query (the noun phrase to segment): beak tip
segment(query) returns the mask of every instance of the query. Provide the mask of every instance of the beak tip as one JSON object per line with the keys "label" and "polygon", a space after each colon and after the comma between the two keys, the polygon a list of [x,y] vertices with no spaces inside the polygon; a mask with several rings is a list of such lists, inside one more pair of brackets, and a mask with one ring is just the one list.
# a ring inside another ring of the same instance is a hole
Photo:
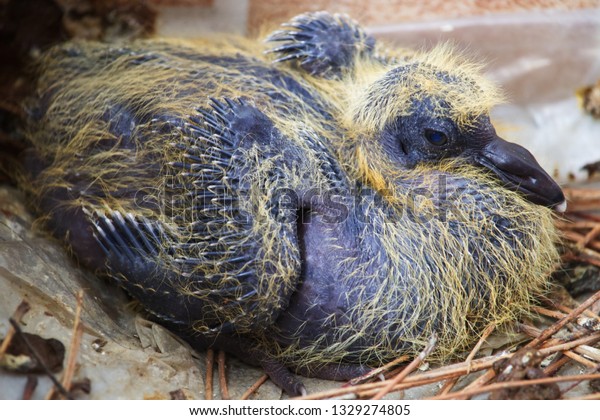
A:
{"label": "beak tip", "polygon": [[567,203],[566,199],[560,203],[554,206],[554,209],[556,212],[563,213],[567,210]]}

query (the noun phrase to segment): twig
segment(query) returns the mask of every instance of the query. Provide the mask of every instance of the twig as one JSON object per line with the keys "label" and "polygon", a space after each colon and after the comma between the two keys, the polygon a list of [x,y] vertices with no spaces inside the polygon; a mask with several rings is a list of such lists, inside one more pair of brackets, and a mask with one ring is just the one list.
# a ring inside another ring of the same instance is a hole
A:
{"label": "twig", "polygon": [[563,319],[566,314],[562,312],[558,311],[555,311],[544,308],[543,307],[533,306],[531,309],[535,312],[542,315],[557,319]]}
{"label": "twig", "polygon": [[495,324],[491,324],[486,327],[481,337],[473,349],[467,357],[465,361],[466,362],[468,367],[467,370],[467,374],[470,373],[470,364],[481,347],[485,341],[494,330],[495,328]]}
{"label": "twig", "polygon": [[598,221],[575,221],[567,220],[569,221],[557,220],[553,223],[557,228],[563,230],[586,229],[592,229],[598,225]]}
{"label": "twig", "polygon": [[[76,307],[75,316],[68,356],[63,376],[62,383],[64,389],[70,390],[76,366],[77,355],[79,350],[83,333],[83,326],[81,323],[81,315],[83,304],[83,297],[84,293],[81,289],[77,294],[76,299]],[[53,386],[46,396],[47,400],[54,399],[55,389]]]}
{"label": "twig", "polygon": [[373,398],[375,400],[379,400],[387,394],[388,394],[393,387],[401,382],[424,361],[434,349],[437,342],[437,335],[434,333],[425,347],[415,359],[401,371],[398,375],[388,382],[384,388],[379,391]]}
{"label": "twig", "polygon": [[[561,339],[555,338],[550,338],[546,339],[543,343],[538,345],[541,348],[559,344],[577,339],[585,336],[590,332],[584,331],[573,328],[571,324],[568,324],[567,327],[571,327],[569,329],[569,333],[568,338]],[[533,339],[538,338],[542,334],[542,330],[539,329],[531,325],[525,324],[519,324],[519,330]]]}
{"label": "twig", "polygon": [[[481,338],[477,343],[465,361],[467,364],[467,374],[471,373],[471,364],[473,361],[473,357],[476,355],[484,341],[486,340],[495,328],[494,324],[490,324],[485,330]],[[480,386],[488,382],[493,379],[496,374],[493,370],[490,370],[468,385],[464,388],[468,389],[472,387]],[[455,377],[453,386],[446,387],[447,384],[444,385],[444,389],[438,395],[446,395],[450,393],[450,389],[458,382],[458,378]]]}
{"label": "twig", "polygon": [[600,258],[593,257],[584,255],[576,255],[569,253],[570,254],[565,254],[561,257],[563,261],[567,262],[570,261],[582,262],[599,267],[600,267]]}
{"label": "twig", "polygon": [[36,376],[34,375],[28,375],[27,377],[27,381],[25,385],[22,397],[23,400],[31,400],[32,397],[38,384],[38,380]]}
{"label": "twig", "polygon": [[[582,381],[575,382],[569,386],[568,385],[565,389],[561,390],[561,392],[563,395],[565,394],[580,384],[583,380],[580,380]],[[586,373],[590,374],[593,373],[600,372],[600,364],[597,364]]]}
{"label": "twig", "polygon": [[[406,378],[403,384],[396,386],[396,390],[409,388],[415,386],[424,385],[462,376],[466,373],[468,365],[464,362],[460,362],[455,364],[444,366],[425,372],[420,372]],[[375,389],[376,390],[386,385],[388,381],[373,383],[369,383],[323,391],[305,396],[294,398],[299,400],[310,399],[320,399],[338,397],[346,394],[359,393]],[[471,366],[471,371],[473,372],[490,368],[496,361],[510,357],[510,353],[498,355],[488,356],[472,361]]]}
{"label": "twig", "polygon": [[218,372],[220,388],[221,392],[221,396],[223,400],[230,400],[230,395],[228,390],[225,369],[225,351],[219,350],[217,357]]}
{"label": "twig", "polygon": [[600,349],[595,348],[587,345],[581,345],[576,349],[580,352],[579,353],[595,361],[600,363]]}
{"label": "twig", "polygon": [[[474,381],[463,389],[463,391],[468,392],[477,389],[479,389],[484,386],[496,376],[496,374],[494,370],[490,369],[481,376]],[[466,393],[465,395],[465,399],[467,397]],[[449,392],[446,396],[450,394]]]}
{"label": "twig", "polygon": [[455,386],[459,379],[458,375],[457,377],[452,378],[447,380],[442,387],[438,395],[445,395],[451,391],[454,386]]}
{"label": "twig", "polygon": [[[525,346],[526,348],[538,345],[561,329],[561,328],[591,305],[598,299],[600,298],[600,291],[587,300],[571,313],[565,316],[559,321],[547,328]],[[468,392],[478,389],[482,387],[496,376],[496,374],[493,370],[489,370],[472,383],[465,387],[465,392],[464,397],[468,396]],[[575,346],[570,346],[569,343],[565,343],[559,345],[564,351]],[[560,348],[554,351],[560,351]]]}
{"label": "twig", "polygon": [[212,400],[213,390],[213,372],[214,356],[214,352],[212,349],[208,349],[206,353],[206,369],[205,392],[205,400]]}
{"label": "twig", "polygon": [[83,305],[83,298],[84,294],[83,290],[80,290],[77,295],[77,304],[73,329],[71,342],[69,349],[69,354],[63,379],[63,385],[66,389],[70,390],[75,371],[77,355],[79,350],[83,333],[83,325],[81,322],[81,316]]}
{"label": "twig", "polygon": [[[591,368],[595,367],[594,363],[581,357],[578,353],[588,355],[590,352],[589,347],[583,344],[581,344],[574,348],[574,351],[568,350],[563,351],[564,355],[579,363]],[[555,349],[562,345],[577,342],[581,339],[587,340],[592,336],[588,333],[579,332],[581,333],[574,335],[577,337],[569,341],[565,341],[557,339],[548,339],[541,348],[546,351],[550,348]],[[533,337],[538,337],[541,333],[541,331],[531,326],[521,325],[521,330]],[[589,357],[599,357],[595,353]],[[597,340],[591,339],[592,343]],[[600,340],[600,336],[596,339]]]}
{"label": "twig", "polygon": [[[427,372],[417,373],[406,378],[403,383],[394,386],[393,391],[397,391],[413,387],[460,377],[466,374],[468,366],[466,362],[462,362],[442,367]],[[329,390],[301,397],[295,398],[300,400],[309,399],[318,399],[333,398],[351,394],[363,394],[363,396],[374,395],[383,387],[387,385],[390,381],[385,381],[378,383],[370,383],[347,387]],[[539,350],[542,355],[549,355],[558,352],[568,350],[575,347],[595,341],[600,339],[600,333],[599,333],[566,343],[561,343],[557,345]],[[474,360],[470,364],[471,372],[478,371],[491,368],[494,363],[499,360],[509,358],[512,354],[501,354],[499,355],[489,356]],[[483,375],[464,389],[462,391],[478,393],[475,391],[480,388],[495,376],[495,372],[490,369]],[[471,394],[462,394],[462,397],[466,398]],[[460,395],[455,398],[462,398]]]}
{"label": "twig", "polygon": [[575,243],[575,244],[580,250],[584,251],[586,246],[593,249],[597,251],[600,250],[600,241],[591,241],[591,240],[586,243],[586,236],[580,234],[574,231],[568,230],[563,230],[563,236],[567,239]]}
{"label": "twig", "polygon": [[387,371],[392,367],[408,361],[411,357],[407,355],[403,355],[392,361],[387,363],[379,368],[374,369],[370,371],[364,375],[354,378],[341,386],[346,387],[355,385],[359,384],[376,377],[383,373]]}
{"label": "twig", "polygon": [[542,342],[553,335],[566,325],[567,323],[571,321],[579,315],[586,309],[594,303],[600,298],[600,291],[598,291],[575,309],[561,320],[552,325],[544,330],[540,335],[525,346],[529,348],[534,346]]}
{"label": "twig", "polygon": [[575,211],[569,211],[568,214],[575,217],[582,219],[589,220],[597,222],[600,222],[600,216],[595,215],[593,214]]}
{"label": "twig", "polygon": [[525,380],[502,382],[497,383],[470,390],[464,390],[453,393],[450,393],[442,396],[440,395],[425,399],[433,400],[454,399],[469,397],[501,389],[555,383],[599,379],[600,373],[596,373],[594,374],[588,374],[568,376],[558,377],[544,378]]}
{"label": "twig", "polygon": [[575,351],[564,351],[563,354],[582,365],[592,369],[596,367],[596,364],[580,355],[574,352]]}
{"label": "twig", "polygon": [[570,398],[567,400],[600,400],[600,393],[592,393],[594,394],[589,394],[585,396],[579,396],[575,398]]}
{"label": "twig", "polygon": [[600,200],[600,190],[596,188],[585,188],[579,187],[575,188],[571,187],[564,187],[563,189],[564,193],[571,199],[568,201],[591,201]]}
{"label": "twig", "polygon": [[267,374],[263,374],[251,387],[247,389],[243,395],[242,394],[241,400],[247,400],[251,395],[257,391],[262,384],[266,382],[269,378]]}
{"label": "twig", "polygon": [[11,343],[15,333],[15,329],[11,325],[8,329],[6,334],[1,344],[0,349],[0,360],[3,358],[10,344]]}
{"label": "twig", "polygon": [[[573,309],[559,303],[555,302],[552,301],[552,304],[558,309],[566,313],[569,313],[573,311]],[[585,316],[596,319],[598,321],[600,321],[600,316],[588,309],[586,309],[583,313]]]}
{"label": "twig", "polygon": [[53,383],[57,390],[68,399],[73,399],[69,392],[68,392],[56,378],[44,362],[37,352],[37,351],[29,342],[27,338],[23,333],[21,329],[14,319],[10,318],[9,321],[15,330],[15,333],[19,335],[30,353],[38,363],[44,371],[44,372],[50,379]]}
{"label": "twig", "polygon": [[567,363],[571,360],[563,354],[561,354],[559,358],[546,367],[543,371],[547,376],[550,376],[555,373]]}
{"label": "twig", "polygon": [[578,339],[567,342],[538,349],[539,353],[543,356],[548,356],[556,352],[568,350],[579,346],[585,344],[589,344],[594,342],[600,340],[600,332],[597,332]]}
{"label": "twig", "polygon": [[[387,381],[383,381],[378,383],[368,383],[342,388],[336,388],[304,396],[293,398],[296,400],[314,400],[330,398],[338,398],[347,395],[365,394],[366,395],[374,395],[384,386],[389,382]],[[450,375],[446,375],[438,378],[427,378],[415,381],[413,376],[408,378],[405,382],[396,386],[394,390],[400,390],[436,382],[453,377]]]}
{"label": "twig", "polygon": [[[1,360],[4,356],[11,343],[15,333],[14,326],[10,325],[4,338],[0,346],[0,358]],[[27,301],[23,300],[18,306],[15,310],[12,318],[17,322],[21,322],[23,316],[29,311],[31,307]]]}
{"label": "twig", "polygon": [[596,226],[590,231],[586,234],[582,241],[578,243],[579,246],[584,247],[597,238],[600,234],[600,224]]}

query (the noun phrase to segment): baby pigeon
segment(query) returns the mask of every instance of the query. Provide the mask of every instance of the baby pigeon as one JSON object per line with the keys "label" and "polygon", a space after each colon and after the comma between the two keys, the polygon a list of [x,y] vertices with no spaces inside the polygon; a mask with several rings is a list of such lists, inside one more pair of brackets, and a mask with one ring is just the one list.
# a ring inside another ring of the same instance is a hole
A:
{"label": "baby pigeon", "polygon": [[403,354],[416,353],[434,333],[439,338],[433,357],[446,358],[472,344],[489,324],[500,324],[526,312],[534,295],[543,291],[558,257],[552,211],[566,209],[562,191],[526,149],[499,138],[490,122],[489,110],[502,99],[497,87],[480,75],[480,69],[444,44],[428,52],[384,48],[347,17],[322,12],[299,15],[267,39],[273,45],[266,55],[261,41],[222,36],[196,41],[153,39],[114,44],[74,41],[49,49],[38,61],[37,95],[30,101],[27,127],[28,149],[20,182],[47,228],[66,243],[82,264],[114,279],[151,314],[199,348],[213,346],[263,366],[272,379],[293,396],[305,389],[288,368],[302,374],[344,380]]}

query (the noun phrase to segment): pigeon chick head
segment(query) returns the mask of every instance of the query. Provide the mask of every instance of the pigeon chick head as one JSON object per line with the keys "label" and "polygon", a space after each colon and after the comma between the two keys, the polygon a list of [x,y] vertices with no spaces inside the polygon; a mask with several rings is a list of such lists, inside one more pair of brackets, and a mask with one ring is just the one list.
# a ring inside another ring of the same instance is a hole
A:
{"label": "pigeon chick head", "polygon": [[[399,172],[421,165],[434,164],[453,159],[487,169],[506,186],[521,193],[532,202],[564,211],[566,204],[563,192],[553,179],[543,170],[529,151],[519,145],[505,141],[497,135],[489,116],[491,108],[502,101],[502,95],[496,86],[480,74],[480,66],[469,62],[445,44],[429,52],[418,53],[385,72],[371,83],[351,101],[348,116],[358,135],[357,150],[369,169],[375,171],[378,179],[392,178]],[[377,167],[370,167],[367,162],[381,162]]]}

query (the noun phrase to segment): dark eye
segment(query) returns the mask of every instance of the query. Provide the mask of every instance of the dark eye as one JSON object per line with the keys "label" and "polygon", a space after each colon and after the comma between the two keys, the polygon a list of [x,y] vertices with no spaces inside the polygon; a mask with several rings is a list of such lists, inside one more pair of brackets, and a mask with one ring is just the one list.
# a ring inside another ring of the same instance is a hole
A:
{"label": "dark eye", "polygon": [[448,142],[448,138],[446,134],[444,132],[431,129],[426,129],[424,133],[425,138],[432,144],[436,146],[441,146],[447,143]]}

